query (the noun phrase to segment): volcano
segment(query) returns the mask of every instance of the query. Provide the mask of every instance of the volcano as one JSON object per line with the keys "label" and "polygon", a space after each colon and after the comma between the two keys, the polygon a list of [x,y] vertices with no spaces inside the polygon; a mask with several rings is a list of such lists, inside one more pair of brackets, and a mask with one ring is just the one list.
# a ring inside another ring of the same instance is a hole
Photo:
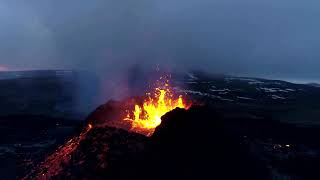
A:
{"label": "volcano", "polygon": [[130,98],[121,102],[111,102],[101,106],[87,118],[88,124],[95,124],[95,126],[111,126],[120,128],[143,134],[147,136],[151,136],[154,132],[155,128],[161,124],[161,117],[170,111],[176,108],[180,108],[187,109],[191,106],[191,103],[186,101],[182,95],[177,95],[173,90],[169,83],[168,77],[164,76],[159,79],[154,85],[154,88],[149,92],[145,94],[145,96]]}
{"label": "volcano", "polygon": [[194,106],[188,105],[182,95],[175,95],[167,80],[163,84],[159,83],[152,93],[148,93],[143,97],[130,98],[123,101],[111,101],[99,107],[87,117],[85,126],[79,135],[71,139],[59,148],[25,178],[46,179],[56,178],[79,179],[169,179],[173,178],[180,179],[233,179],[237,178],[254,179],[261,178],[267,171],[248,155],[242,146],[225,132],[223,122],[217,112],[205,106]]}
{"label": "volcano", "polygon": [[[161,91],[156,90],[144,96],[128,98],[121,101],[110,101],[100,106],[87,117],[85,121],[72,122],[59,118],[41,117],[33,116],[1,117],[3,142],[0,148],[2,161],[0,172],[1,179],[14,179],[20,177],[27,179],[173,179],[316,179],[320,179],[318,171],[319,167],[319,130],[316,119],[318,114],[313,111],[310,107],[318,107],[320,89],[309,85],[300,85],[274,80],[267,80],[252,78],[226,77],[213,77],[195,73],[180,79],[173,79],[173,88],[168,88],[175,91],[172,97],[165,90],[165,103],[170,104],[170,99],[179,103],[180,95],[185,108],[175,107],[175,103],[164,112],[158,110],[160,118],[151,118],[144,107],[145,102],[158,109],[161,95]],[[144,128],[134,128],[133,124],[136,119],[143,121],[160,122],[156,127]],[[192,100],[193,107],[189,107],[188,99]],[[13,88],[2,88],[9,93]],[[195,106],[195,104],[205,104],[205,106]],[[166,88],[158,87],[162,90]]]}
{"label": "volcano", "polygon": [[177,108],[161,117],[161,125],[156,127],[154,133],[150,136],[148,136],[131,131],[128,125],[128,129],[120,128],[120,123],[116,123],[110,120],[109,125],[101,126],[99,117],[115,117],[116,112],[121,112],[122,108],[119,104],[127,104],[122,102],[110,101],[93,112],[88,118],[96,117],[97,122],[88,121],[89,125],[86,126],[81,134],[68,142],[47,159],[31,174],[26,179],[32,178],[43,179],[57,178],[80,179],[169,179],[173,178],[182,179],[211,179],[215,178],[220,179],[256,179],[267,172],[256,161],[246,154],[242,146],[230,137],[224,130],[223,122],[220,118],[219,114],[212,109],[205,107],[191,107],[189,110]]}

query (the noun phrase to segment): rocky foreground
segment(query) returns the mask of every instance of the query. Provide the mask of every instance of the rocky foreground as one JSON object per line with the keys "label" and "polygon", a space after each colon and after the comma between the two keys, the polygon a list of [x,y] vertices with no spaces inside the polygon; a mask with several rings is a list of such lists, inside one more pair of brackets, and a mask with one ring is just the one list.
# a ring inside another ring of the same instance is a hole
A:
{"label": "rocky foreground", "polygon": [[[161,125],[157,127],[153,135],[149,137],[117,127],[113,127],[107,125],[102,126],[98,123],[86,128],[79,137],[74,138],[61,147],[51,156],[29,175],[25,179],[33,178],[44,179],[54,178],[81,179],[195,179],[266,179],[268,176],[268,170],[259,161],[254,159],[248,154],[245,146],[230,136],[226,133],[223,121],[218,114],[211,109],[204,107],[193,107],[188,110],[178,108],[162,117],[162,121]],[[105,112],[102,110],[116,111],[116,104],[113,102],[99,108],[100,113]],[[97,118],[99,113],[94,113]]]}

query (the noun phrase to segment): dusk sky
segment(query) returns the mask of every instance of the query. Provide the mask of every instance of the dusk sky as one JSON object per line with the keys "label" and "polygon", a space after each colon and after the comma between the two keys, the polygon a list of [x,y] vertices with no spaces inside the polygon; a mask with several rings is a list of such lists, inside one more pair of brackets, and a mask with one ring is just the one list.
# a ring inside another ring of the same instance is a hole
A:
{"label": "dusk sky", "polygon": [[153,67],[157,64],[170,69],[200,69],[214,73],[219,73],[276,78],[320,79],[320,19],[320,0],[175,0],[143,0],[139,1],[99,0],[71,0],[67,1],[57,0],[30,0],[26,1],[12,0],[0,0],[0,70],[39,69],[67,69],[86,70],[95,72],[122,71],[131,65],[140,64],[145,67]]}

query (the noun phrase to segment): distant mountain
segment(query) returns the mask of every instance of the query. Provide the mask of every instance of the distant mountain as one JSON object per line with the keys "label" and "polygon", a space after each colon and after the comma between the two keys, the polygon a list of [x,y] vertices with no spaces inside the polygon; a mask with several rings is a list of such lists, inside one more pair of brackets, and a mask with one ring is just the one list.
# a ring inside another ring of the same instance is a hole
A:
{"label": "distant mountain", "polygon": [[27,71],[0,71],[0,80],[9,79],[29,78],[37,78],[54,77],[64,77],[73,75],[76,72],[69,70],[29,70]]}
{"label": "distant mountain", "polygon": [[230,116],[230,112],[241,114],[243,116],[254,116],[258,117],[267,115],[277,120],[298,125],[320,125],[319,117],[320,115],[320,107],[319,103],[320,99],[320,88],[304,84],[296,84],[279,80],[272,80],[248,77],[220,76],[194,72],[185,74],[183,78],[180,78],[174,81],[176,91],[186,94],[193,99],[200,102],[213,105],[221,109],[222,113],[226,116]]}
{"label": "distant mountain", "polygon": [[320,88],[320,84],[318,83],[309,83],[308,85],[315,87],[316,87]]}

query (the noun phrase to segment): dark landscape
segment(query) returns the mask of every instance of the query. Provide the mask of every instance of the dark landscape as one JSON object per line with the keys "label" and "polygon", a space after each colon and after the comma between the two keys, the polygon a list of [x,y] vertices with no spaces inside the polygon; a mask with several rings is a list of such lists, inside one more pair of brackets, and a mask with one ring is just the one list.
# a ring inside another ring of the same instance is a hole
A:
{"label": "dark landscape", "polygon": [[[55,71],[51,71],[51,76],[44,76],[42,72],[38,72],[30,77],[17,77],[0,80],[2,98],[9,103],[1,102],[1,110],[9,107],[10,111],[1,111],[0,179],[9,179],[60,178],[75,179],[162,179],[168,178],[182,179],[316,179],[320,178],[317,171],[320,167],[320,130],[318,117],[320,112],[319,102],[320,98],[320,88],[313,85],[305,85],[289,83],[284,81],[214,75],[197,72],[173,75],[172,80],[174,90],[186,94],[193,104],[189,110],[176,109],[162,117],[162,123],[156,129],[153,135],[149,137],[130,131],[130,127],[117,121],[125,103],[120,101],[110,101],[100,107],[85,118],[81,119],[72,110],[72,82],[61,81]],[[15,93],[21,84],[27,89],[23,92]],[[33,98],[31,94],[36,92],[37,101],[25,99],[24,97]],[[52,108],[61,106],[68,105],[67,111],[62,111],[58,108]],[[21,107],[24,103],[28,105],[25,110]],[[12,92],[11,96],[4,95]],[[29,101],[36,103],[30,105]]]}
{"label": "dark landscape", "polygon": [[320,0],[151,0],[92,0],[88,1],[70,0],[66,1],[48,0],[0,0],[0,180],[169,180],[320,180],[320,37]]}

